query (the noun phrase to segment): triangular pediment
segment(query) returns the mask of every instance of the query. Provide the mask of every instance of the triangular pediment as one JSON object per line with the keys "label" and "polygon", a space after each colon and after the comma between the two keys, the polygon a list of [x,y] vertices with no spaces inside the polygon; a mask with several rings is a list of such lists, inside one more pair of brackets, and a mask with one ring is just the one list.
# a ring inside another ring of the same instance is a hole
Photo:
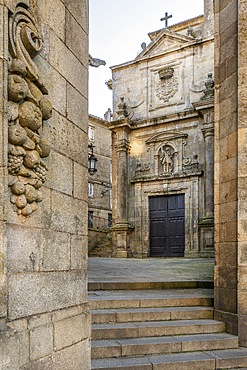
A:
{"label": "triangular pediment", "polygon": [[193,38],[183,35],[174,32],[166,29],[165,29],[149,34],[149,35],[152,41],[151,42],[137,57],[136,59],[140,59],[144,57],[149,57],[164,53],[173,49],[175,49],[195,41]]}
{"label": "triangular pediment", "polygon": [[188,135],[184,133],[172,131],[169,131],[161,133],[151,136],[146,142],[148,144],[158,142],[162,142],[174,140],[180,139],[184,139],[187,138]]}

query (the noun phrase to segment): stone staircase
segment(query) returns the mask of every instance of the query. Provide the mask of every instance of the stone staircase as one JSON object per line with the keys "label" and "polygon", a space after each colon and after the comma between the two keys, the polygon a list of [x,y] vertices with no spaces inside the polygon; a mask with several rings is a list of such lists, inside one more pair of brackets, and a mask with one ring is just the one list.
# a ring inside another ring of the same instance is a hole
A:
{"label": "stone staircase", "polygon": [[93,246],[89,251],[89,257],[99,257],[108,258],[112,257],[112,237],[111,233],[103,233],[102,231],[98,233],[99,234],[93,237],[94,241],[89,239],[89,245],[92,244]]}
{"label": "stone staircase", "polygon": [[238,338],[225,332],[225,324],[219,321],[213,320],[213,290],[202,287],[206,285],[194,282],[154,283],[90,283],[89,288],[89,300],[92,316],[92,370],[182,370],[233,369],[247,369],[247,348],[238,348]]}

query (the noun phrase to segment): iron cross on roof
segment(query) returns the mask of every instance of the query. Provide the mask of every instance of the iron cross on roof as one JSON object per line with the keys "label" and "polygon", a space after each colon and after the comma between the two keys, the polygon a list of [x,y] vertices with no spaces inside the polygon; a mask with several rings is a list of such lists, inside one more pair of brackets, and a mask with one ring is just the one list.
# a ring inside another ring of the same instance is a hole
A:
{"label": "iron cross on roof", "polygon": [[167,30],[168,26],[168,19],[172,18],[172,15],[168,15],[167,11],[165,14],[165,17],[164,17],[159,20],[164,21],[165,19],[165,27]]}

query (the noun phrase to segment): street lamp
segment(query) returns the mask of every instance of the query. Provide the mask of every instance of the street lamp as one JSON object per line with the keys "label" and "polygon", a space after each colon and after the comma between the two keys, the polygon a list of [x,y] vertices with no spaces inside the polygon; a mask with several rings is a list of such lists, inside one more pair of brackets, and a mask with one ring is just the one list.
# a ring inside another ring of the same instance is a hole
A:
{"label": "street lamp", "polygon": [[88,171],[90,175],[94,175],[97,171],[96,165],[98,160],[95,156],[93,152],[93,145],[91,142],[88,146],[88,148],[92,149],[91,150],[91,152],[88,156]]}

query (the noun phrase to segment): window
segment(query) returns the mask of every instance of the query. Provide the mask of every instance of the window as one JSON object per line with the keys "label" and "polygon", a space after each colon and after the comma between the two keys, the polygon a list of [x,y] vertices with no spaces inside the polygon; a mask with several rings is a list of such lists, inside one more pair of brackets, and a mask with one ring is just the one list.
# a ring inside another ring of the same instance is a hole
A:
{"label": "window", "polygon": [[108,227],[112,227],[112,215],[110,212],[108,215]]}
{"label": "window", "polygon": [[93,211],[88,211],[88,227],[92,228],[93,226]]}
{"label": "window", "polygon": [[110,196],[110,209],[112,209],[112,192],[111,188],[109,192]]}
{"label": "window", "polygon": [[110,160],[110,170],[109,168],[110,172],[110,183],[112,183],[112,163]]}
{"label": "window", "polygon": [[88,128],[88,137],[89,141],[94,141],[94,127],[90,126]]}
{"label": "window", "polygon": [[93,185],[95,184],[91,183],[88,183],[88,195],[89,197],[93,197]]}

